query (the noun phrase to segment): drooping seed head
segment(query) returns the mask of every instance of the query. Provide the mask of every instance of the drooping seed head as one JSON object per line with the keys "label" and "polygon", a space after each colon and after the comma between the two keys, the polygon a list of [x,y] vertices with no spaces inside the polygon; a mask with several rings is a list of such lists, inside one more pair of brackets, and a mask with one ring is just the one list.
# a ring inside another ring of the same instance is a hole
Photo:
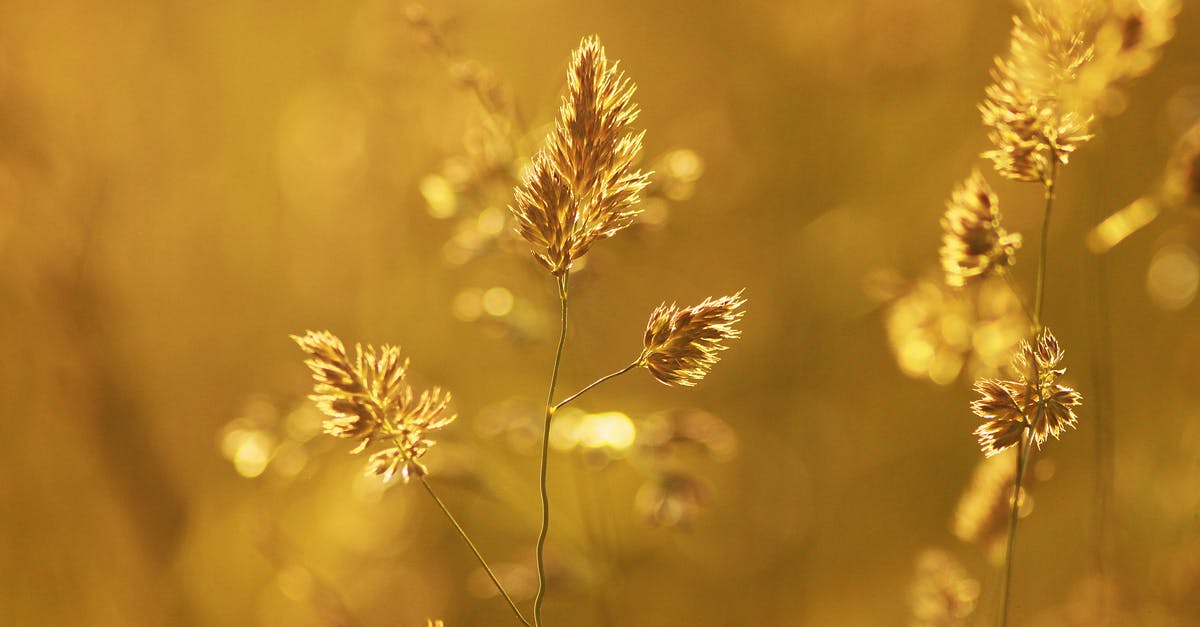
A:
{"label": "drooping seed head", "polygon": [[728,348],[724,343],[740,336],[740,331],[733,326],[745,315],[740,309],[746,301],[739,293],[717,299],[710,298],[695,306],[684,308],[664,303],[651,314],[644,335],[644,348],[640,361],[658,381],[668,385],[693,386],[705,377],[719,358],[719,352]]}

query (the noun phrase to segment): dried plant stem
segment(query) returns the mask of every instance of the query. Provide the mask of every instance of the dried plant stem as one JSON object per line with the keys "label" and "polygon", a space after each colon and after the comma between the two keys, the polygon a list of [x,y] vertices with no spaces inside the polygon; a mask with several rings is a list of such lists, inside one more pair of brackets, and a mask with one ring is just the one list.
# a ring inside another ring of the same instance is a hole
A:
{"label": "dried plant stem", "polygon": [[560,331],[547,398],[541,453],[540,474],[541,513],[542,519],[536,549],[536,558],[539,584],[534,606],[534,619],[536,627],[541,627],[542,623],[541,610],[545,595],[546,583],[544,560],[544,549],[549,526],[549,508],[547,484],[547,471],[551,422],[555,409],[553,400],[567,332],[568,316],[568,283],[569,271],[564,271],[557,279],[559,297],[561,308],[561,320]]}
{"label": "dried plant stem", "polygon": [[480,552],[468,535],[429,484],[424,476],[419,476],[420,483],[436,503],[458,532],[464,541],[472,551],[480,564],[521,623],[529,627],[530,623],[524,617]]}
{"label": "dried plant stem", "polygon": [[588,391],[607,381],[629,372],[638,367],[643,365],[643,360],[639,355],[639,358],[618,371],[613,372],[598,379],[589,384],[579,391],[553,406],[552,412],[556,412]]}
{"label": "dried plant stem", "polygon": [[[1015,536],[1019,518],[1020,495],[1025,468],[1032,453],[1031,449],[1034,432],[1032,425],[1036,423],[1036,419],[1026,427],[1026,437],[1019,442],[1008,538],[1006,548],[1001,620],[1001,627],[1007,626],[1012,570],[1014,558]],[[1049,227],[1056,180],[1056,168],[1057,160],[1052,151],[1049,171],[1044,180],[1045,198],[1036,289],[1033,323],[1035,333],[1043,329],[1043,309],[1045,301],[1045,293]]]}

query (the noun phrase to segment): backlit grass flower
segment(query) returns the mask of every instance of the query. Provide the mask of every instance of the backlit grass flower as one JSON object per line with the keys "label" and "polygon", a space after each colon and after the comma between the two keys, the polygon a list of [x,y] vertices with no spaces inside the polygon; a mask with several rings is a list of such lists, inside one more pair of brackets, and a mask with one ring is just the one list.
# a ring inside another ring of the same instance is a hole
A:
{"label": "backlit grass flower", "polygon": [[633,163],[641,151],[643,133],[630,130],[640,111],[632,99],[636,88],[615,63],[610,64],[597,36],[584,38],[573,55],[568,70],[568,86],[560,107],[558,119],[542,150],[534,159],[515,195],[515,204],[509,208],[517,220],[517,231],[532,246],[534,257],[557,277],[570,271],[573,261],[586,254],[596,240],[609,237],[630,224],[638,212],[639,193],[649,183],[649,173],[634,169]]}
{"label": "backlit grass flower", "polygon": [[356,345],[353,358],[347,353],[341,340],[327,331],[307,331],[304,336],[291,336],[309,357],[305,362],[313,374],[314,392],[310,397],[327,417],[323,424],[324,432],[335,437],[360,440],[352,453],[360,453],[377,441],[387,447],[372,455],[366,471],[389,480],[398,473],[407,481],[412,476],[425,476],[426,469],[419,460],[435,442],[425,437],[427,432],[445,427],[456,419],[456,415],[447,412],[452,395],[436,387],[416,395],[406,379],[408,360],[401,360],[399,347],[384,345],[379,347]]}
{"label": "backlit grass flower", "polygon": [[1023,341],[1020,349],[1014,357],[1012,366],[1017,375],[1016,380],[979,379],[973,388],[981,397],[971,404],[973,412],[985,422],[974,432],[985,455],[991,456],[1019,443],[1026,429],[1032,429],[1032,441],[1040,447],[1050,436],[1059,437],[1062,432],[1076,424],[1077,417],[1073,408],[1081,404],[1082,395],[1068,387],[1058,384],[1058,380],[1066,371],[1061,366],[1064,353],[1053,334],[1044,327],[1033,341]]}
{"label": "backlit grass flower", "polygon": [[740,309],[746,302],[739,293],[717,299],[710,298],[695,306],[682,308],[674,304],[662,304],[651,314],[644,336],[644,349],[637,363],[647,368],[653,377],[666,385],[694,386],[707,375],[713,365],[719,361],[719,352],[728,348],[723,342],[740,337],[740,331],[733,326],[745,315]]}
{"label": "backlit grass flower", "polygon": [[991,273],[1002,273],[1015,262],[1015,254],[1022,241],[1020,234],[1010,234],[1000,225],[999,199],[977,169],[953,191],[941,223],[944,231],[940,256],[947,283],[955,287],[962,287],[969,281],[984,277]]}
{"label": "backlit grass flower", "polygon": [[1092,58],[1092,47],[1085,42],[1081,26],[1074,24],[1076,17],[1048,11],[1027,2],[1028,17],[1015,17],[1008,56],[996,59],[992,75],[994,83],[986,89],[984,102],[979,107],[994,148],[982,154],[992,161],[998,173],[1007,178],[1020,181],[1043,181],[1048,175],[1052,162],[1066,164],[1071,152],[1091,137],[1088,131],[1091,119],[1065,107],[1062,98],[1064,88],[1076,80],[1083,65]]}

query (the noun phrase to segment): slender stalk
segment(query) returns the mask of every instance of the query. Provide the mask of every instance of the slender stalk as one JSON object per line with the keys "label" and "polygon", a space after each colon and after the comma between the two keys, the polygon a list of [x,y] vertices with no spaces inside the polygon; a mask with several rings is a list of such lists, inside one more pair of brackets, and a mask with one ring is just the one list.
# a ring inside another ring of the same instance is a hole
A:
{"label": "slender stalk", "polygon": [[589,384],[579,391],[553,406],[552,411],[556,412],[560,409],[578,398],[591,389],[609,380],[624,374],[642,365],[641,357],[620,370],[613,372],[598,379]]}
{"label": "slender stalk", "polygon": [[530,623],[524,617],[480,552],[463,528],[431,487],[424,476],[418,477],[421,484],[436,503],[458,532],[464,541],[472,551],[480,564],[514,613],[519,621],[524,625],[530,627]]}
{"label": "slender stalk", "polygon": [[536,558],[539,584],[534,606],[534,620],[537,627],[542,626],[542,616],[541,612],[546,590],[546,582],[544,562],[544,548],[549,526],[549,509],[547,483],[547,470],[551,421],[556,408],[552,405],[567,331],[568,311],[568,271],[558,278],[558,290],[561,308],[561,320],[560,331],[547,398],[541,453],[540,476],[540,488],[542,511],[542,519],[536,549]]}
{"label": "slender stalk", "polygon": [[[1015,538],[1019,517],[1019,498],[1026,465],[1032,453],[1031,448],[1034,435],[1033,426],[1040,417],[1042,403],[1039,399],[1038,414],[1033,422],[1027,423],[1026,436],[1018,445],[1017,465],[1013,493],[1009,531],[1006,548],[1004,581],[1001,620],[1001,627],[1007,626],[1012,570],[1014,558]],[[1055,188],[1057,168],[1057,155],[1052,151],[1050,157],[1049,174],[1043,179],[1045,190],[1045,202],[1042,225],[1033,322],[1034,332],[1042,330],[1047,266],[1049,226]]]}

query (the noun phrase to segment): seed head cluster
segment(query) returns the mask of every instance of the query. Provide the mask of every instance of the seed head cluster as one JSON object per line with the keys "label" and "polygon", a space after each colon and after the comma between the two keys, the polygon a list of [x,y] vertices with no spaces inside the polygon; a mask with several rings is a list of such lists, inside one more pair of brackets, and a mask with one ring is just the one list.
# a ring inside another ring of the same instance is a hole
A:
{"label": "seed head cluster", "polygon": [[953,191],[941,222],[944,233],[940,256],[947,283],[954,287],[963,287],[967,282],[1003,272],[1015,263],[1015,255],[1022,242],[1021,234],[1009,234],[1001,225],[998,197],[977,169]]}
{"label": "seed head cluster", "polygon": [[452,395],[436,387],[417,395],[406,380],[408,360],[401,360],[399,347],[384,345],[379,347],[356,345],[353,359],[349,356],[341,340],[328,331],[307,331],[304,336],[291,336],[308,356],[306,363],[314,377],[314,392],[310,397],[327,417],[323,424],[324,432],[335,437],[360,440],[353,453],[361,453],[377,441],[387,447],[373,454],[368,461],[367,472],[389,480],[398,472],[406,482],[413,476],[424,476],[428,471],[419,460],[435,442],[425,437],[427,432],[445,427],[457,418],[448,410]]}
{"label": "seed head cluster", "polygon": [[1077,79],[1081,69],[1093,56],[1092,46],[1086,44],[1081,29],[1071,24],[1071,16],[1053,14],[1029,1],[1026,18],[1015,17],[1008,56],[996,59],[992,73],[993,83],[986,89],[984,102],[979,107],[994,148],[982,154],[992,161],[997,172],[1011,180],[1037,182],[1047,179],[1053,163],[1066,164],[1071,153],[1081,144],[1091,138],[1089,131],[1090,119],[1064,105],[1063,90]]}
{"label": "seed head cluster", "polygon": [[1057,383],[1066,370],[1061,366],[1064,352],[1051,332],[1044,328],[1033,341],[1024,341],[1014,357],[1012,367],[1018,376],[1013,380],[979,379],[973,388],[981,397],[972,403],[972,411],[985,422],[974,431],[984,455],[991,456],[1019,443],[1026,429],[1032,429],[1032,440],[1040,447],[1050,436],[1059,437],[1062,432],[1076,424],[1077,417],[1073,408],[1081,404],[1082,395],[1070,388]]}
{"label": "seed head cluster", "polygon": [[535,258],[555,276],[561,276],[571,269],[573,261],[585,255],[596,240],[609,237],[629,225],[638,213],[639,194],[649,182],[649,173],[634,169],[634,162],[641,152],[643,133],[630,130],[640,111],[632,99],[636,88],[614,62],[610,64],[598,36],[585,37],[572,56],[567,75],[568,83],[555,126],[515,192],[515,204],[509,207],[516,219],[518,232],[530,245]]}
{"label": "seed head cluster", "polygon": [[723,342],[739,337],[741,331],[733,327],[745,314],[740,309],[746,301],[739,293],[717,299],[710,298],[693,307],[681,308],[674,304],[662,304],[651,314],[644,335],[644,349],[638,363],[648,369],[654,378],[667,385],[694,386],[707,375],[713,365],[719,361],[719,352],[728,348]]}

